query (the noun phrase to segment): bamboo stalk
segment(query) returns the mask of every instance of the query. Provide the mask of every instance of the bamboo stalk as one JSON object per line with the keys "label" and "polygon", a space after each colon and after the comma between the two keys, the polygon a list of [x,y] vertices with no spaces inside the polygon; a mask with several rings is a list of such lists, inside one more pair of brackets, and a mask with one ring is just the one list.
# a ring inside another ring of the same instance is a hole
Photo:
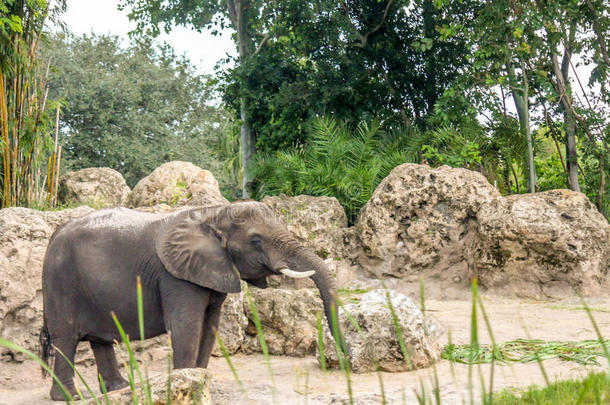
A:
{"label": "bamboo stalk", "polygon": [[10,188],[11,170],[10,163],[10,143],[8,133],[8,123],[7,98],[5,84],[5,77],[1,65],[0,67],[0,119],[2,126],[1,130],[3,142],[3,166],[4,170],[3,181],[3,192],[2,207],[6,207],[10,205]]}

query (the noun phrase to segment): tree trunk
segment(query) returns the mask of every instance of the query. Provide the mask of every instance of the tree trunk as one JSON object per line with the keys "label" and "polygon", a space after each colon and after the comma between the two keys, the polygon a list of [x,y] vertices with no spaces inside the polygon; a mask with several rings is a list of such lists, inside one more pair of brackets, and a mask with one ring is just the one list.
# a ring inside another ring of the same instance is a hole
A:
{"label": "tree trunk", "polygon": [[527,144],[528,172],[528,188],[530,193],[536,192],[536,173],[534,161],[533,147],[533,143],[531,135],[529,108],[529,91],[528,80],[526,74],[525,67],[522,65],[522,71],[523,79],[520,87],[517,86],[517,78],[511,61],[508,61],[506,65],[511,84],[510,85],[511,91],[519,119],[521,133],[526,136]]}
{"label": "tree trunk", "polygon": [[[255,154],[255,141],[248,112],[249,108],[245,90],[243,79],[240,85],[240,116],[241,120],[240,141],[240,146],[242,157],[242,168],[243,172],[242,187],[242,198],[249,198],[249,188],[252,180],[251,167],[251,163]],[[247,16],[248,0],[228,0],[229,13],[237,32],[237,38],[240,64],[244,65],[252,53],[251,46],[251,39],[248,32],[248,20]]]}
{"label": "tree trunk", "polygon": [[553,84],[560,98],[561,106],[564,115],[565,127],[566,161],[568,177],[568,185],[571,190],[581,192],[578,176],[578,168],[576,138],[576,119],[573,108],[573,101],[570,89],[569,78],[569,67],[571,56],[571,50],[575,37],[575,30],[573,27],[568,34],[567,44],[564,44],[564,51],[561,66],[559,64],[556,44],[551,41],[549,45],[553,70],[556,79]]}

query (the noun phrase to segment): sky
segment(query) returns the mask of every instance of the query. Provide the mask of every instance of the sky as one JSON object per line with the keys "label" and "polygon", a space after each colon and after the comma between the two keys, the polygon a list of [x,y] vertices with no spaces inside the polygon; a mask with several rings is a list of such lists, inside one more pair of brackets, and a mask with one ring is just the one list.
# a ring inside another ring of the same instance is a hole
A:
{"label": "sky", "polygon": [[[135,28],[135,23],[129,21],[126,10],[121,12],[117,8],[118,0],[67,0],[67,12],[63,15],[63,20],[67,27],[73,34],[78,35],[94,33],[99,34],[111,34],[126,38],[129,31]],[[235,45],[231,37],[231,30],[225,30],[218,36],[214,36],[206,32],[198,33],[194,30],[182,27],[174,27],[170,34],[160,34],[159,40],[169,43],[178,54],[184,54],[197,69],[199,73],[213,74],[216,63],[221,59],[226,58],[227,54],[235,57],[236,53]]]}

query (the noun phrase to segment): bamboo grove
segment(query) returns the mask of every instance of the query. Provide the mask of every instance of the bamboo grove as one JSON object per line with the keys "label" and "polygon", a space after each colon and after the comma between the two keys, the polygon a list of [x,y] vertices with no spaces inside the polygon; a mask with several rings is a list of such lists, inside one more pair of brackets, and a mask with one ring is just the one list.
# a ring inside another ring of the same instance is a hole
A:
{"label": "bamboo grove", "polygon": [[53,207],[56,203],[59,165],[61,156],[61,148],[58,141],[59,105],[48,98],[48,80],[51,61],[44,62],[39,55],[40,46],[45,40],[45,24],[65,8],[65,3],[51,4],[42,0],[1,0],[0,5],[0,146],[1,165],[0,180],[0,202],[2,207],[22,205],[28,206],[46,204]]}

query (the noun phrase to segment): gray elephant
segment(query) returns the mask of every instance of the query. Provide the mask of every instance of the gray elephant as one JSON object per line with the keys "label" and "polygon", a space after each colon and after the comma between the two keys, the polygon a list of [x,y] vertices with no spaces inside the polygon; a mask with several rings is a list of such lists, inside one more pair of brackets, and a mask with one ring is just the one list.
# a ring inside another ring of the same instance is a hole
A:
{"label": "gray elephant", "polygon": [[[332,312],[337,306],[335,283],[322,260],[303,246],[276,220],[268,207],[259,202],[239,202],[224,206],[187,209],[172,213],[157,214],[143,213],[123,208],[102,210],[71,221],[58,229],[50,240],[43,266],[44,323],[40,336],[43,360],[47,361],[57,347],[72,363],[78,342],[89,341],[100,373],[109,392],[128,385],[119,372],[112,342],[121,339],[110,313],[114,313],[130,337],[139,337],[136,290],[138,275],[142,283],[145,337],[149,338],[171,331],[174,368],[206,367],[215,339],[213,331],[218,325],[222,303],[228,294],[241,291],[240,278],[258,287],[266,287],[266,276],[282,273],[292,277],[311,277],[320,291],[329,325],[333,331]],[[55,355],[54,373],[71,394],[76,395],[73,370],[62,356]],[[65,399],[55,381],[50,391],[52,400]],[[335,330],[340,346],[346,354],[347,349],[340,330]]]}

